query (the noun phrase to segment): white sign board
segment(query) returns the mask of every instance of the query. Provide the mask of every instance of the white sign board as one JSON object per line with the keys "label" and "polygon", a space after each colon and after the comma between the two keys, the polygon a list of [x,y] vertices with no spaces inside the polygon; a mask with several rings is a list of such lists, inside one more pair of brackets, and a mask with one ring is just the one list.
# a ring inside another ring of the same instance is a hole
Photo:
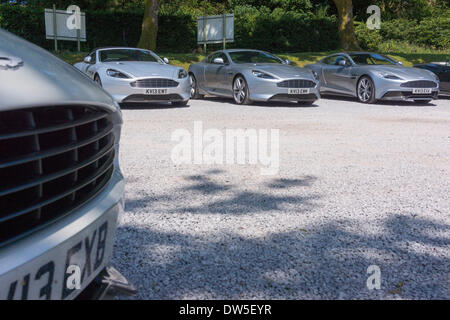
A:
{"label": "white sign board", "polygon": [[[76,41],[78,40],[77,33],[77,29],[69,29],[67,21],[73,18],[74,13],[69,13],[63,10],[56,10],[56,30],[57,40]],[[54,13],[53,9],[45,9],[45,21],[46,35],[46,39],[54,39]],[[80,41],[86,41],[86,24],[85,13],[80,13],[80,27],[81,25],[80,34]]]}
{"label": "white sign board", "polygon": [[[228,14],[224,15],[207,16],[197,17],[198,34],[198,38],[197,40],[198,44],[204,44],[205,42],[208,44],[218,43],[229,42],[234,42],[234,14]],[[224,29],[225,31],[225,38],[224,35]]]}

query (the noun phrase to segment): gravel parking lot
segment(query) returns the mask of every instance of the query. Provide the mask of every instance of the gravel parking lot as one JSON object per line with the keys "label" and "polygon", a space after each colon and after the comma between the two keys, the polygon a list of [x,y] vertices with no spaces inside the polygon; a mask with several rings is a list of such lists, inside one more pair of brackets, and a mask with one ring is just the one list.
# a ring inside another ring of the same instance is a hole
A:
{"label": "gravel parking lot", "polygon": [[[113,265],[137,287],[141,299],[450,299],[450,99],[442,99],[425,106],[407,103],[364,105],[350,99],[327,98],[319,101],[312,108],[286,103],[267,103],[248,106],[238,106],[225,99],[192,100],[188,108],[129,106],[123,109],[124,123],[121,145],[121,165],[127,181],[125,213],[121,216],[117,233]],[[204,128],[274,129],[280,129],[280,168],[278,176],[262,176],[257,165],[177,165],[172,162],[171,153],[176,143],[170,139],[175,129],[193,130],[194,121],[202,121]],[[369,290],[366,286],[369,265],[378,265],[381,271],[381,290]]]}

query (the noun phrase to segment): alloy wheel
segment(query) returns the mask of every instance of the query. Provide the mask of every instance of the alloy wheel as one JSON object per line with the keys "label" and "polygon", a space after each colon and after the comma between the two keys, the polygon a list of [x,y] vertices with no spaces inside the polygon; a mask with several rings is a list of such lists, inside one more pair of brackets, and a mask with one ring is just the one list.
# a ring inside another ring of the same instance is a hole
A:
{"label": "alloy wheel", "polygon": [[238,77],[235,81],[233,87],[233,93],[234,99],[236,102],[236,103],[240,104],[244,103],[247,97],[247,91],[246,84],[245,80],[241,77]]}
{"label": "alloy wheel", "polygon": [[370,101],[372,97],[373,91],[373,85],[369,78],[364,78],[359,82],[358,89],[358,97],[360,101],[366,103]]}

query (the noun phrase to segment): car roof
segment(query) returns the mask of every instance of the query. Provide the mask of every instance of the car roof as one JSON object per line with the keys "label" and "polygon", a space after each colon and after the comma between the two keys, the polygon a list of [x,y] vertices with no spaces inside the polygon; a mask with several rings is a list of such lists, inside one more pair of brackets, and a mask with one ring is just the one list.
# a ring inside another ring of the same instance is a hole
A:
{"label": "car roof", "polygon": [[94,52],[101,50],[108,50],[121,49],[138,50],[142,50],[151,51],[151,50],[139,48],[131,47],[113,46],[109,46],[111,47],[99,47],[92,50],[91,49],[91,53]]}

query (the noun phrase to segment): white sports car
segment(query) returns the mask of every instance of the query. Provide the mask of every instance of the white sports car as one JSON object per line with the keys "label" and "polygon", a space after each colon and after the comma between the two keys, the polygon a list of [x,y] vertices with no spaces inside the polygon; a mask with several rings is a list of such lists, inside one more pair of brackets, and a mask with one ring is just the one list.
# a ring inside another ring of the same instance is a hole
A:
{"label": "white sports car", "polygon": [[188,74],[184,69],[175,66],[169,65],[167,58],[162,59],[153,52],[149,50],[135,48],[119,47],[112,47],[110,48],[100,48],[96,49],[86,56],[83,62],[76,63],[74,66],[86,74],[111,94],[118,103],[133,102],[145,103],[160,102],[170,102],[174,105],[183,106],[187,104],[190,97],[190,84]]}

